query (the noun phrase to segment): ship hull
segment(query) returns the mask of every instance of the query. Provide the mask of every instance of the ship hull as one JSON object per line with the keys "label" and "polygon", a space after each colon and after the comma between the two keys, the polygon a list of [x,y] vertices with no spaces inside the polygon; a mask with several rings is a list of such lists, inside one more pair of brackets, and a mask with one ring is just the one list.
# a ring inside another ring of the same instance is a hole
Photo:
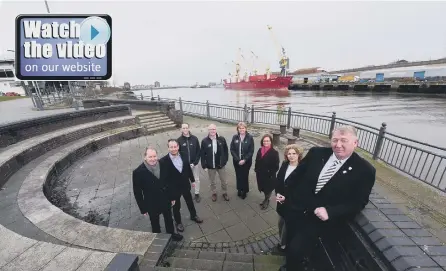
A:
{"label": "ship hull", "polygon": [[244,90],[266,89],[279,90],[287,90],[292,80],[292,76],[278,76],[278,77],[267,79],[254,80],[244,81],[232,83],[225,82],[224,85],[225,89]]}

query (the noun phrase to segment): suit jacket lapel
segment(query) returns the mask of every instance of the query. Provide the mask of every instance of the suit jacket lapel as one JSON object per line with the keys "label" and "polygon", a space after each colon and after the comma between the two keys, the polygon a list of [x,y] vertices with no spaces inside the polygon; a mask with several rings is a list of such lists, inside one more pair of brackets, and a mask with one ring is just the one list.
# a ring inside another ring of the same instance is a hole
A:
{"label": "suit jacket lapel", "polygon": [[[171,166],[171,167],[179,173],[181,174],[182,172],[179,171],[174,164],[170,156],[169,155],[168,153],[168,159]],[[183,162],[183,170],[184,168],[184,160]],[[180,155],[180,159],[182,159],[181,157]]]}
{"label": "suit jacket lapel", "polygon": [[354,162],[356,153],[353,153],[344,163],[339,169],[332,177],[327,183],[319,192],[319,193],[327,187],[329,187],[341,181],[347,177],[348,177],[348,174],[349,170],[348,170]]}
{"label": "suit jacket lapel", "polygon": [[157,179],[155,175],[148,169],[147,168],[145,165],[146,164],[142,164],[144,165],[145,173],[146,177],[152,181],[154,184]]}

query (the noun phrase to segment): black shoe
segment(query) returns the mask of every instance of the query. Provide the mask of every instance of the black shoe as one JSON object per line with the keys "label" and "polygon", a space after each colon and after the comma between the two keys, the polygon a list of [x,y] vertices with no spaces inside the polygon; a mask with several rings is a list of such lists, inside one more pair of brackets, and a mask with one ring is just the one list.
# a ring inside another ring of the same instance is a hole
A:
{"label": "black shoe", "polygon": [[266,202],[265,200],[261,206],[261,210],[266,210],[268,208],[269,204],[269,200],[266,200]]}
{"label": "black shoe", "polygon": [[286,251],[286,247],[284,248],[281,247],[283,246],[279,243],[280,244],[277,244],[276,248],[277,252],[281,253],[285,253]]}
{"label": "black shoe", "polygon": [[198,204],[201,200],[201,198],[199,194],[195,194],[195,200]]}
{"label": "black shoe", "polygon": [[242,192],[241,197],[243,199],[245,199],[247,197],[247,193],[246,192]]}
{"label": "black shoe", "polygon": [[238,192],[237,196],[240,197],[241,197],[242,193],[241,190],[238,190]]}
{"label": "black shoe", "polygon": [[177,242],[183,240],[183,236],[179,234],[175,233],[173,233],[172,236],[172,240]]}
{"label": "black shoe", "polygon": [[195,223],[199,223],[199,224],[203,222],[204,221],[197,216],[196,216],[192,218],[191,219],[191,220],[197,222]]}
{"label": "black shoe", "polygon": [[176,227],[179,232],[183,232],[184,230],[184,226],[180,223],[181,224],[177,224]]}

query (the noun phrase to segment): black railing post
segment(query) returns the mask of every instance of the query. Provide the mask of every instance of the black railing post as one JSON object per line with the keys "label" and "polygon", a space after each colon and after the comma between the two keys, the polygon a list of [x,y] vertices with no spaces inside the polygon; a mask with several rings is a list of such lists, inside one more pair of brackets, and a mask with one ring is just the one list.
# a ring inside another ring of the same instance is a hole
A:
{"label": "black railing post", "polygon": [[252,105],[251,108],[251,124],[255,123],[254,122],[254,105]]}
{"label": "black railing post", "polygon": [[374,151],[373,154],[373,159],[376,160],[378,159],[382,148],[385,136],[386,130],[386,123],[382,123],[382,125],[380,128]]}
{"label": "black railing post", "polygon": [[245,104],[243,110],[243,122],[247,123],[248,121],[248,115],[249,113],[247,104]]}
{"label": "black railing post", "polygon": [[161,101],[161,99],[159,95],[158,96],[158,101]]}
{"label": "black railing post", "polygon": [[184,112],[183,111],[182,100],[180,96],[179,98],[179,105],[180,111],[183,115]]}
{"label": "black railing post", "polygon": [[329,135],[329,139],[331,139],[333,130],[334,130],[336,121],[336,112],[333,112],[332,114],[330,128]]}
{"label": "black railing post", "polygon": [[287,127],[287,129],[289,129],[291,125],[291,116],[292,110],[291,112],[291,107],[289,107],[288,112]]}
{"label": "black railing post", "polygon": [[206,102],[206,110],[207,118],[211,119],[210,118],[210,107],[208,99]]}
{"label": "black railing post", "polygon": [[142,92],[140,95],[142,101],[144,99],[143,96]]}

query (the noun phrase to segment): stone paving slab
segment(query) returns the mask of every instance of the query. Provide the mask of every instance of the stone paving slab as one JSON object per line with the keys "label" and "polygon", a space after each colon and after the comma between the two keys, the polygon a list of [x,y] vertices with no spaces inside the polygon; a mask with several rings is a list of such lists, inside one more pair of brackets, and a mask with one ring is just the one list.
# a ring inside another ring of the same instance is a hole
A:
{"label": "stone paving slab", "polygon": [[[142,137],[117,144],[103,149],[74,164],[63,176],[68,183],[66,192],[73,204],[79,206],[79,214],[86,214],[91,211],[97,211],[110,227],[151,232],[150,219],[141,215],[134,199],[131,177],[132,172],[142,161],[145,147],[151,145],[157,149],[160,157],[167,154],[167,139],[180,137],[180,130],[176,129],[168,132]],[[277,227],[278,216],[275,210],[275,201],[271,200],[271,206],[266,210],[261,210],[259,204],[263,199],[263,194],[258,192],[253,166],[250,175],[250,192],[245,200],[238,198],[236,194],[235,174],[232,163],[232,158],[230,157],[227,165],[229,194],[231,199],[228,203],[222,199],[220,194],[217,202],[212,202],[211,198],[210,185],[206,172],[200,168],[201,193],[202,201],[195,204],[199,216],[204,219],[204,223],[198,225],[190,220],[187,208],[183,198],[181,211],[183,223],[185,227],[184,238],[189,241],[218,242],[228,242],[242,240],[254,235]],[[185,117],[184,121],[190,123],[192,133],[197,136],[200,140],[207,135],[207,127],[211,122]],[[229,144],[236,126],[218,123],[217,128],[218,132],[226,138]],[[260,137],[269,130],[252,130],[255,137],[255,153],[259,147]],[[297,141],[304,149],[309,149],[312,145],[303,141]],[[161,215],[161,227],[164,232],[164,222]],[[284,153],[281,148],[280,153]]]}
{"label": "stone paving slab", "polygon": [[[143,255],[146,251],[155,237],[156,234],[103,227],[84,222],[65,213],[60,209],[50,203],[42,191],[42,186],[45,182],[51,169],[56,162],[60,161],[69,154],[81,149],[90,142],[103,139],[107,140],[112,132],[107,132],[77,142],[67,147],[48,158],[35,168],[27,177],[23,183],[18,195],[17,201],[21,211],[28,219],[40,229],[62,241],[82,247],[114,252],[128,252]],[[126,129],[131,132],[136,127],[131,127]]]}
{"label": "stone paving slab", "polygon": [[21,236],[10,230],[0,225],[0,236],[2,236],[2,241],[0,244],[0,271],[17,271],[52,270],[56,271],[63,270],[104,270],[116,255],[116,253],[104,252],[73,248],[55,244],[34,240]]}

